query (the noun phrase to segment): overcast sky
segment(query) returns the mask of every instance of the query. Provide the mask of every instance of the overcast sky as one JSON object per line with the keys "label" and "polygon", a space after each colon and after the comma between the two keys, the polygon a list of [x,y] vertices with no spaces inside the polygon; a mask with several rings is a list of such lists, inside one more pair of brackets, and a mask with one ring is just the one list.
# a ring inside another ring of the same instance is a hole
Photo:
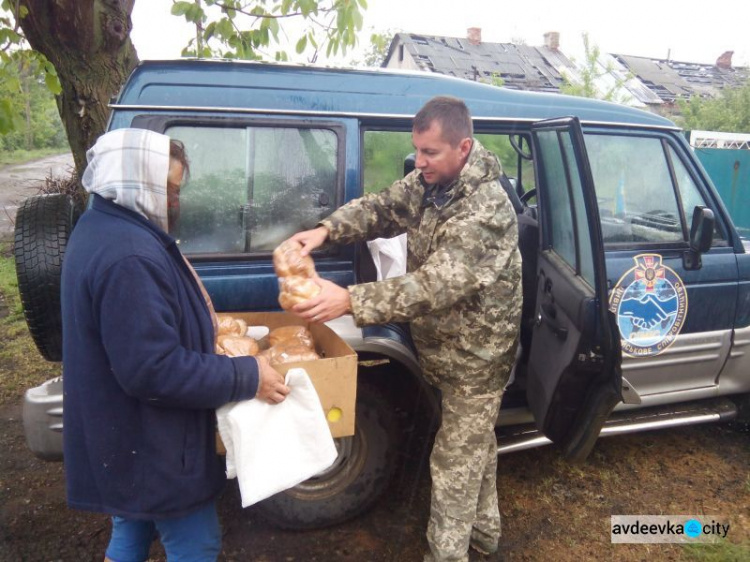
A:
{"label": "overcast sky", "polygon": [[[733,66],[750,66],[750,0],[719,0],[699,3],[682,0],[624,0],[616,2],[600,0],[368,0],[369,7],[364,14],[364,26],[360,41],[366,47],[371,31],[393,30],[432,35],[465,37],[467,27],[482,27],[482,40],[492,42],[517,42],[521,39],[530,46],[542,45],[544,32],[560,31],[560,47],[564,54],[578,58],[582,50],[582,33],[586,32],[602,52],[659,58],[670,56],[677,61],[712,63],[725,51],[734,50]],[[194,32],[182,19],[170,15],[171,0],[139,0],[134,5],[132,38],[141,59],[176,58]],[[291,37],[287,51],[294,52],[295,37]]]}

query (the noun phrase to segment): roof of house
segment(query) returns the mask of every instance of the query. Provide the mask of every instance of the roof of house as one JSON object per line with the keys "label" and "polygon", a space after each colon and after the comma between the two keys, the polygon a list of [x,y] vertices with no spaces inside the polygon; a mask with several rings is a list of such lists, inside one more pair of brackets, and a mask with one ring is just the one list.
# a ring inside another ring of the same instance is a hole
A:
{"label": "roof of house", "polygon": [[[708,97],[716,97],[725,87],[737,87],[743,85],[750,77],[750,68],[745,67],[723,68],[714,64],[695,63],[617,54],[611,55],[626,68],[664,102],[671,103],[677,99],[695,96]],[[643,98],[644,103],[654,103]]]}
{"label": "roof of house", "polygon": [[545,92],[559,92],[563,79],[558,69],[564,66],[573,68],[573,64],[559,51],[544,47],[534,47],[509,43],[496,43],[484,42],[473,44],[465,38],[429,36],[406,33],[397,33],[392,41],[387,59],[392,56],[397,44],[402,43],[420,69],[477,81],[490,81],[494,75],[502,78],[504,86],[511,89],[529,90]]}
{"label": "roof of house", "polygon": [[[510,43],[472,42],[467,38],[429,36],[398,32],[391,43],[385,65],[402,45],[421,70],[449,75],[470,80],[490,82],[495,75],[503,79],[503,86],[512,89],[559,93],[565,75],[573,78],[580,77],[580,69],[558,49],[542,46],[534,47]],[[617,54],[600,54],[599,63],[605,73],[597,81],[597,86],[604,91],[619,82],[624,84],[623,103],[636,106],[656,105],[694,96],[717,97],[723,88],[740,86],[750,80],[750,67],[731,67],[731,52],[727,52],[729,65],[695,63]]]}

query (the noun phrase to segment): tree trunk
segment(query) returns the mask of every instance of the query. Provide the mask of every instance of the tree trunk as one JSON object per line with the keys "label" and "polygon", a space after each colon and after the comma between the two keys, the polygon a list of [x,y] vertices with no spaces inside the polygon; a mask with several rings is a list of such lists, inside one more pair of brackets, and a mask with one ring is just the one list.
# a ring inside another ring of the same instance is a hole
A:
{"label": "tree trunk", "polygon": [[135,0],[20,0],[20,5],[28,9],[27,15],[20,19],[20,25],[31,47],[46,56],[56,69],[62,86],[62,92],[57,98],[58,108],[74,158],[79,178],[86,166],[85,152],[105,130],[109,113],[108,105],[132,70],[138,63],[137,55],[129,37],[132,28],[131,15]]}

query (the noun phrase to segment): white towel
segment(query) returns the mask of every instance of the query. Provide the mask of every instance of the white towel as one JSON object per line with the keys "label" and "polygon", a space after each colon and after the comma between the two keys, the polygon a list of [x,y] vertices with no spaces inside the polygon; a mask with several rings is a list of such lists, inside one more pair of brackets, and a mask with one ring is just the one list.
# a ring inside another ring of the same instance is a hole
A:
{"label": "white towel", "polygon": [[330,467],[338,455],[319,398],[305,369],[297,368],[288,370],[285,383],[290,387],[290,392],[285,401],[277,405],[271,405],[259,400],[249,400],[227,404],[217,410],[218,429],[226,450],[227,478],[238,478],[243,508],[247,507],[304,481]]}

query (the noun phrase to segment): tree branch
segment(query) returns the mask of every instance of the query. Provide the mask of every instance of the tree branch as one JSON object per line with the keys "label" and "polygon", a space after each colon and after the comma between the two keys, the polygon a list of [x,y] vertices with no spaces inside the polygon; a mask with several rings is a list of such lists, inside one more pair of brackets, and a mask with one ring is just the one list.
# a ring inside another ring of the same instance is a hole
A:
{"label": "tree branch", "polygon": [[[304,16],[303,12],[296,12],[276,15],[268,13],[261,15],[251,13],[242,9],[229,6],[222,2],[216,2],[213,4],[225,11],[231,10],[247,16],[255,18],[256,20],[261,19],[284,19],[299,16]],[[321,13],[327,13],[332,12],[335,8],[323,8],[318,10]]]}

